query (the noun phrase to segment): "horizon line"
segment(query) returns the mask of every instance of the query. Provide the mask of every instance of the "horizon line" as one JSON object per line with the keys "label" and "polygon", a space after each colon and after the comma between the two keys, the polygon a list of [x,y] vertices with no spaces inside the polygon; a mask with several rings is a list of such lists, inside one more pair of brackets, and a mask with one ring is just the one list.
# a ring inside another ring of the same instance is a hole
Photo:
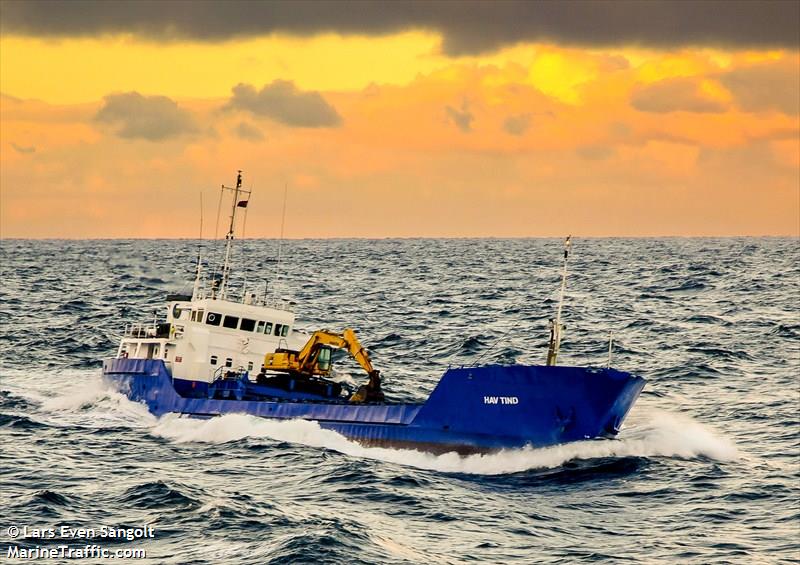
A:
{"label": "horizon line", "polygon": [[[543,235],[541,236],[334,236],[312,237],[254,237],[236,238],[237,241],[272,241],[287,240],[291,241],[328,240],[360,240],[369,241],[392,240],[519,240],[546,239],[564,239],[567,235]],[[748,234],[726,235],[687,235],[683,234],[641,235],[578,235],[574,234],[566,234],[578,239],[732,239],[745,238],[800,239],[800,234]],[[127,237],[40,237],[0,236],[0,242],[5,241],[128,241],[132,240],[151,241],[155,240],[164,241],[191,241],[195,242],[208,241],[224,241],[224,238],[158,237],[131,236]]]}

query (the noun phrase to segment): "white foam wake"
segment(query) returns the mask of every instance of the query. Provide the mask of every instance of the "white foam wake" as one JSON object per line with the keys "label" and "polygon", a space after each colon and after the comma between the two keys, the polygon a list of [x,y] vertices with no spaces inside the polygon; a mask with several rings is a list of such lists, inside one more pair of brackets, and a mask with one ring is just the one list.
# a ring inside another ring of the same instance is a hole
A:
{"label": "white foam wake", "polygon": [[156,423],[156,418],[151,415],[144,404],[133,402],[103,381],[98,371],[80,370],[63,370],[50,373],[19,371],[5,371],[3,375],[3,386],[15,396],[21,397],[38,407],[30,417],[54,425],[86,425],[99,427],[120,426],[132,427],[151,426]]}
{"label": "white foam wake", "polygon": [[131,401],[124,395],[97,378],[88,380],[77,386],[68,393],[43,399],[40,408],[42,413],[54,420],[62,420],[70,423],[78,417],[82,423],[86,423],[86,415],[90,416],[89,423],[94,426],[115,426],[119,425],[133,427],[155,425],[156,419],[144,404]]}
{"label": "white foam wake", "polygon": [[623,431],[620,439],[585,441],[540,449],[528,448],[483,455],[460,456],[455,453],[437,455],[411,450],[364,447],[332,431],[323,429],[316,423],[302,420],[274,421],[246,415],[228,415],[208,420],[185,419],[172,415],[162,418],[153,429],[154,434],[180,443],[189,442],[222,443],[248,438],[262,438],[332,449],[351,456],[370,458],[437,471],[492,475],[520,472],[532,469],[556,468],[571,460],[632,456],[693,458],[704,457],[725,461],[737,459],[740,455],[734,444],[706,426],[689,417],[649,407],[646,412],[633,419],[631,428]]}

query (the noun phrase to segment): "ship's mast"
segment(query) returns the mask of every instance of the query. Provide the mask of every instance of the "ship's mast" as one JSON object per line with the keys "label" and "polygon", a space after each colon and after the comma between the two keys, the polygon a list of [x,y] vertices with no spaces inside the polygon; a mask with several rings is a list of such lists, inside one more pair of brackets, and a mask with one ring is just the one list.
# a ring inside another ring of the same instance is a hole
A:
{"label": "ship's mast", "polygon": [[[226,243],[218,298],[223,300],[226,299],[230,276],[232,245],[235,238],[235,224],[237,209],[238,207],[246,208],[249,199],[250,191],[242,189],[242,172],[240,169],[237,174],[236,186],[233,188],[222,185],[222,191],[228,190],[233,191],[232,205],[230,218],[229,229],[226,235]],[[242,195],[247,195],[247,200],[239,200]]]}
{"label": "ship's mast", "polygon": [[198,252],[196,270],[196,275],[193,288],[192,300],[196,300],[200,298],[201,284],[202,258],[203,225],[203,203],[202,192],[200,192],[200,226],[199,235]]}
{"label": "ship's mast", "polygon": [[560,344],[564,327],[561,322],[561,317],[566,285],[567,271],[567,267],[571,246],[571,236],[567,236],[564,245],[564,258],[562,270],[562,276],[559,301],[555,320],[550,319],[550,330],[551,334],[547,357],[547,365],[551,366],[556,364],[558,354],[560,350]]}

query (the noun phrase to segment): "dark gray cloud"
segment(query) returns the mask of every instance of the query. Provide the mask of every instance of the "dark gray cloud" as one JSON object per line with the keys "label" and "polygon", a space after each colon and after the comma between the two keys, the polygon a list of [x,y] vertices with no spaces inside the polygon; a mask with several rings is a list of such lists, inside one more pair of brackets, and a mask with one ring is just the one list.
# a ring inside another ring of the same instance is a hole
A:
{"label": "dark gray cloud", "polygon": [[37,147],[33,146],[21,146],[14,142],[11,142],[11,146],[20,154],[30,154],[35,153]]}
{"label": "dark gray cloud", "polygon": [[783,60],[734,69],[721,75],[718,80],[733,94],[737,105],[743,110],[749,112],[757,112],[774,110],[790,115],[797,115],[800,111],[800,70],[794,60]]}
{"label": "dark gray cloud", "polygon": [[465,100],[462,104],[461,110],[455,108],[451,106],[447,106],[445,110],[446,110],[449,120],[457,126],[461,131],[466,133],[470,132],[472,128],[471,126],[474,119],[474,115],[469,110],[468,104]]}
{"label": "dark gray cloud", "polygon": [[111,95],[104,97],[104,104],[95,117],[95,121],[110,125],[117,136],[132,139],[138,138],[155,141],[197,132],[197,125],[189,112],[181,108],[170,98],[163,96],[144,96],[135,91]]}
{"label": "dark gray cloud", "polygon": [[663,80],[649,85],[636,87],[633,91],[631,97],[631,102],[634,108],[641,111],[655,113],[666,113],[680,111],[699,113],[716,113],[725,111],[725,106],[720,102],[710,97],[701,91],[699,81],[694,78],[683,77]]}
{"label": "dark gray cloud", "polygon": [[333,106],[327,103],[320,93],[312,91],[305,92],[298,90],[292,82],[283,80],[277,80],[272,83],[264,86],[261,90],[257,90],[251,85],[241,83],[233,88],[233,95],[226,108],[248,111],[257,116],[268,117],[278,122],[289,126],[313,128],[322,127],[335,127],[341,125],[341,118]]}
{"label": "dark gray cloud", "polygon": [[520,136],[527,132],[531,125],[532,121],[532,116],[529,112],[525,114],[513,115],[506,117],[503,123],[503,129],[510,135]]}
{"label": "dark gray cloud", "polygon": [[263,133],[255,126],[246,122],[241,122],[233,128],[233,131],[239,138],[250,141],[262,141],[265,137]]}
{"label": "dark gray cloud", "polygon": [[2,32],[42,36],[96,35],[110,33],[130,33],[159,40],[188,39],[219,41],[238,37],[264,35],[277,32],[298,35],[332,32],[347,34],[384,34],[411,29],[437,30],[444,34],[444,52],[454,55],[477,53],[524,41],[551,41],[582,45],[642,45],[654,47],[671,47],[682,45],[793,47],[800,45],[800,2],[793,0],[573,0],[567,3],[559,2],[464,0],[458,2],[446,0],[401,0],[368,2],[359,0],[305,0],[258,2],[247,0],[188,2],[153,0],[120,0],[112,2],[101,0],[48,0],[29,2],[6,0],[3,4]]}

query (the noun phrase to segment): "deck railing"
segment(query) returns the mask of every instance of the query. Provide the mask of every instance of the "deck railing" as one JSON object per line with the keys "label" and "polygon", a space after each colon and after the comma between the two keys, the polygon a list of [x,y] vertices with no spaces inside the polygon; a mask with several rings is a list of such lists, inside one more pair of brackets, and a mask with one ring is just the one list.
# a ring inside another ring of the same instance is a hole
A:
{"label": "deck railing", "polygon": [[143,338],[169,338],[170,334],[171,324],[162,322],[148,322],[146,323],[136,323],[126,324],[124,328],[124,337]]}

